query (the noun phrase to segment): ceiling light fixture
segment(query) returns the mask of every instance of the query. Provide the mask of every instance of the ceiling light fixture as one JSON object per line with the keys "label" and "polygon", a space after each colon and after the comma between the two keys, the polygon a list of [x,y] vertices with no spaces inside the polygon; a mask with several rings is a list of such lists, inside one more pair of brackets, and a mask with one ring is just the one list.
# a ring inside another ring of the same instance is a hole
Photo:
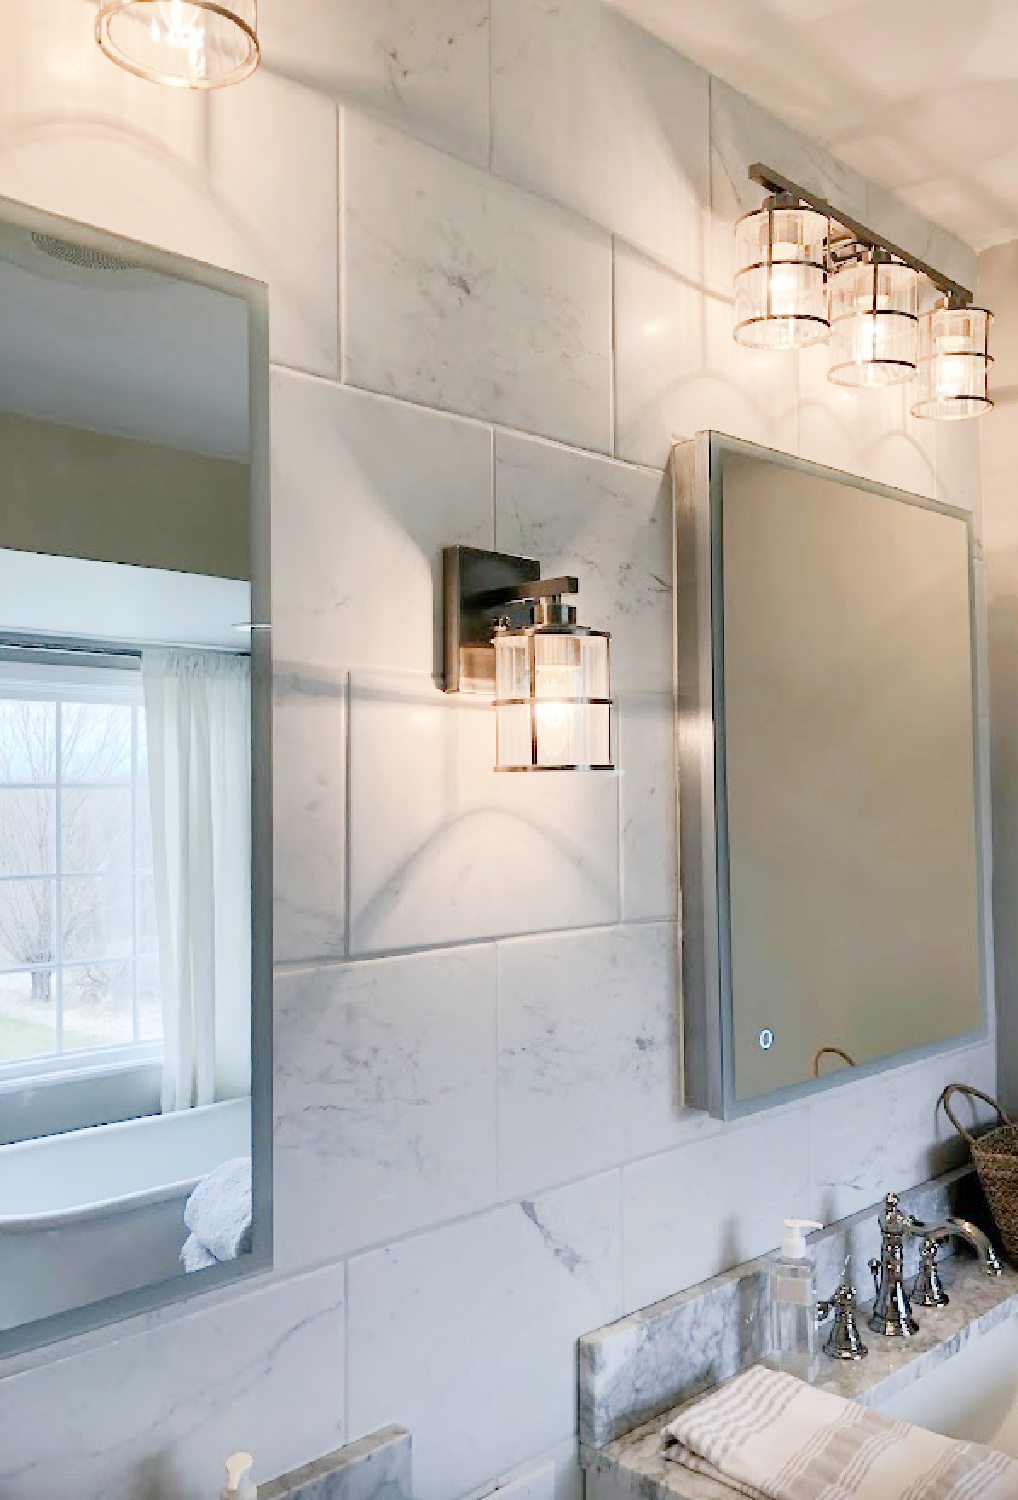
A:
{"label": "ceiling light fixture", "polygon": [[96,40],[105,54],[122,68],[146,80],[178,87],[205,90],[237,83],[252,74],[259,64],[256,0],[100,0],[95,25]]}
{"label": "ceiling light fixture", "polygon": [[[769,193],[762,207],[740,219],[736,225],[735,338],[742,343],[769,349],[794,349],[831,337],[831,382],[858,387],[881,387],[918,378],[917,397],[911,409],[916,417],[955,420],[981,416],[994,405],[988,393],[990,311],[973,307],[972,291],[879,235],[831,203],[759,162],[749,168],[749,177]],[[934,309],[920,313],[920,287],[926,281],[939,291],[942,299]]]}
{"label": "ceiling light fixture", "polygon": [[793,194],[777,193],[767,199],[762,208],[743,216],[736,225],[737,269],[735,279],[736,307],[735,339],[753,348],[793,349],[824,341],[830,334],[827,285],[828,273],[827,249],[829,218],[804,204]]}
{"label": "ceiling light fixture", "polygon": [[510,772],[565,771],[612,771],[609,634],[577,625],[575,607],[563,603],[563,596],[578,593],[578,579],[566,576],[543,580],[535,560],[459,546],[444,549],[445,615],[444,684],[445,691],[494,695],[496,735],[495,770]]}
{"label": "ceiling light fixture", "polygon": [[831,279],[831,363],[827,377],[835,384],[860,387],[881,387],[911,381],[917,373],[919,272],[880,248],[859,248],[853,259],[839,267]]}

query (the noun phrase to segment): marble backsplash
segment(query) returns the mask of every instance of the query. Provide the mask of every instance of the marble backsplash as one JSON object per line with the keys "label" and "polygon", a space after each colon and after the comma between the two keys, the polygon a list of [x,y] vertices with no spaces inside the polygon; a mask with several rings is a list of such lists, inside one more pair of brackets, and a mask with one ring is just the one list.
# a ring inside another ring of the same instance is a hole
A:
{"label": "marble backsplash", "polygon": [[[579,1411],[581,1448],[598,1449],[668,1408],[731,1376],[766,1353],[766,1256],[743,1264],[582,1337],[579,1342]],[[880,1253],[879,1203],[811,1234],[809,1243],[816,1262],[818,1294],[828,1297],[840,1283],[846,1270],[864,1303],[872,1296],[868,1260]],[[901,1194],[902,1205],[918,1218],[932,1223],[956,1212],[979,1221],[986,1216],[972,1167],[965,1167]],[[918,1241],[907,1246],[906,1269],[910,1277],[918,1269]]]}
{"label": "marble backsplash", "polygon": [[258,1488],[258,1500],[412,1500],[411,1461],[411,1435],[405,1428],[390,1426],[350,1444]]}

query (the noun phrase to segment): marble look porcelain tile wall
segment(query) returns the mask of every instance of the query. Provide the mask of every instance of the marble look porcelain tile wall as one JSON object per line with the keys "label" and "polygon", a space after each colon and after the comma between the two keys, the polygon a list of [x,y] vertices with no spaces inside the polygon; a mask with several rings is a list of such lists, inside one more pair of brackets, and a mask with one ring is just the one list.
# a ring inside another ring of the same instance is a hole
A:
{"label": "marble look porcelain tile wall", "polygon": [[785,1216],[805,1216],[810,1205],[809,1109],[801,1106],[763,1114],[665,1153],[623,1168],[624,1286],[626,1309],[638,1308],[764,1252],[780,1239],[781,1222]]}
{"label": "marble look porcelain tile wall", "polygon": [[613,1314],[619,1303],[619,1183],[615,1172],[354,1258],[349,1265],[349,1419],[353,1434],[378,1428],[397,1409],[414,1435],[414,1481],[417,1500],[447,1500],[487,1486],[526,1453],[536,1454],[571,1437],[576,1428],[575,1342],[581,1332]]}
{"label": "marble look porcelain tile wall", "polygon": [[277,1263],[285,1267],[331,1258],[489,1205],[496,1197],[495,1048],[495,949],[490,946],[357,963],[277,977],[275,989],[275,1210]]}
{"label": "marble look porcelain tile wall", "polygon": [[610,452],[610,238],[603,230],[454,159],[350,113],[344,128],[344,376],[351,383]]}
{"label": "marble look porcelain tile wall", "polygon": [[481,424],[278,370],[272,381],[273,467],[273,637],[275,653],[284,660],[321,662],[331,666],[399,668],[433,674],[441,665],[442,547],[458,543],[489,548],[493,545],[492,431]]}
{"label": "marble look porcelain tile wall", "polygon": [[262,5],[259,20],[264,67],[345,102],[381,115],[413,135],[485,167],[489,160],[489,0],[430,0],[426,7],[412,0],[287,0],[281,4]]}
{"label": "marble look porcelain tile wall", "polygon": [[981,422],[964,421],[960,422],[931,422],[935,462],[936,499],[972,512],[976,518],[978,531],[981,521],[981,456],[983,431]]}
{"label": "marble look porcelain tile wall", "polygon": [[332,102],[264,72],[241,88],[203,98],[187,91],[157,88],[118,69],[94,46],[94,9],[75,0],[54,0],[41,8],[31,0],[10,0],[4,11],[6,43],[0,63],[0,192],[13,198],[266,281],[270,287],[272,356],[279,362],[331,376],[338,372],[337,295],[337,112]]}
{"label": "marble look porcelain tile wall", "polygon": [[797,371],[794,356],[748,349],[733,340],[734,314],[730,279],[723,292],[704,290],[695,283],[672,274],[624,244],[615,243],[616,453],[628,461],[663,466],[675,441],[709,428],[794,453],[797,441]]}
{"label": "marble look porcelain tile wall", "polygon": [[344,1275],[338,1266],[284,1283],[252,1288],[212,1306],[203,1298],[170,1321],[126,1325],[113,1340],[4,1379],[0,1406],[0,1491],[6,1500],[47,1500],[69,1488],[80,1500],[134,1500],[139,1495],[166,1495],[195,1500],[219,1493],[224,1456],[243,1447],[257,1455],[258,1473],[268,1476],[295,1467],[344,1442]]}
{"label": "marble look porcelain tile wall", "polygon": [[709,80],[707,74],[593,0],[492,0],[492,168],[498,174],[577,211],[688,274],[699,277],[703,267],[703,236],[709,192]]}
{"label": "marble look porcelain tile wall", "polygon": [[501,1196],[517,1196],[665,1148],[692,1131],[705,1128],[704,1117],[691,1117],[681,1108],[678,1066],[677,958],[675,925],[653,924],[501,943],[499,949],[498,1013],[499,1017],[498,1107],[499,1183]]}
{"label": "marble look porcelain tile wall", "polygon": [[622,880],[621,899],[622,920],[630,922],[654,919],[674,919],[678,910],[678,883],[676,746],[674,700],[671,693],[643,693],[629,690],[624,680],[614,689],[618,730],[618,762],[622,769],[619,782]]}
{"label": "marble look porcelain tile wall", "polygon": [[642,687],[670,689],[672,669],[671,552],[672,548],[671,485],[662,473],[648,472],[555,445],[496,432],[495,449],[495,512],[498,549],[539,559],[546,576],[567,572],[579,578],[578,618],[584,624],[611,632],[612,682],[632,690]]}
{"label": "marble look porcelain tile wall", "polygon": [[461,942],[496,936],[616,923],[619,911],[617,778],[609,774],[550,776],[505,775],[494,772],[494,716],[484,699],[444,696],[427,678],[407,675],[353,676],[351,703],[351,815],[350,860],[351,952],[361,954]]}
{"label": "marble look porcelain tile wall", "polygon": [[345,871],[347,674],[309,666],[294,666],[277,659],[273,674],[274,944],[276,963],[339,958],[344,954],[346,939],[346,875]]}

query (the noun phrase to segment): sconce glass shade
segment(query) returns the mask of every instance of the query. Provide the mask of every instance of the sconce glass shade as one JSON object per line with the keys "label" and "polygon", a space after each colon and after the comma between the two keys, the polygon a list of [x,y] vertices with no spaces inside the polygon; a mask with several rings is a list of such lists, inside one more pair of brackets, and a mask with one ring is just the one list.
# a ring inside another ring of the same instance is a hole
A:
{"label": "sconce glass shade", "polygon": [[918,315],[919,273],[893,258],[886,252],[868,249],[860,259],[844,266],[833,275],[830,285],[831,361],[827,377],[836,384],[858,387],[881,387],[905,382],[915,377],[918,358]]}
{"label": "sconce glass shade", "polygon": [[494,637],[495,659],[496,771],[612,770],[609,635],[573,625],[537,625],[518,630],[499,629]]}
{"label": "sconce glass shade", "polygon": [[826,340],[830,333],[827,280],[828,218],[817,211],[801,206],[796,198],[772,196],[761,209],[741,218],[736,227],[737,270],[735,277],[736,314],[735,339],[756,348],[795,349]]}
{"label": "sconce glass shade", "polygon": [[257,0],[159,0],[100,0],[95,26],[96,39],[103,52],[124,69],[149,81],[195,89],[209,89],[236,83],[250,75],[258,65],[260,55],[257,34]]}
{"label": "sconce glass shade", "polygon": [[919,318],[918,393],[912,412],[916,417],[944,420],[957,420],[981,416],[994,404],[988,395],[989,367],[993,360],[988,351],[988,336],[992,314],[984,309],[972,307],[952,307],[942,303]]}

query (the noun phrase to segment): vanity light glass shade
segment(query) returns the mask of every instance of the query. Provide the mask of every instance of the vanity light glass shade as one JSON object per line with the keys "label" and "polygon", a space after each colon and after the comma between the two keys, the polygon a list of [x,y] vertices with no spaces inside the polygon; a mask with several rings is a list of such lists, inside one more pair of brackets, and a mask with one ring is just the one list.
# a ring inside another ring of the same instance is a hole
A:
{"label": "vanity light glass shade", "polygon": [[210,89],[238,82],[252,74],[259,62],[256,0],[156,0],[100,0],[95,26],[96,41],[109,58],[128,71],[147,80],[191,89]]}
{"label": "vanity light glass shade", "polygon": [[547,625],[514,630],[499,629],[494,637],[495,659],[496,771],[612,770],[609,635],[577,626]]}
{"label": "vanity light glass shade", "polygon": [[993,360],[988,351],[988,337],[992,314],[985,309],[972,307],[954,308],[942,303],[919,318],[918,393],[911,412],[917,417],[944,420],[956,420],[982,416],[994,404],[988,395],[989,367]]}
{"label": "vanity light glass shade", "polygon": [[830,332],[827,279],[828,217],[814,210],[799,206],[797,200],[778,196],[768,200],[764,207],[741,218],[736,227],[737,269],[735,279],[736,311],[735,339],[743,344],[766,349],[794,349],[826,340]]}
{"label": "vanity light glass shade", "polygon": [[918,317],[919,273],[881,251],[866,251],[863,258],[839,269],[830,282],[831,362],[827,377],[836,384],[858,387],[882,387],[905,382],[915,378],[918,356]]}

